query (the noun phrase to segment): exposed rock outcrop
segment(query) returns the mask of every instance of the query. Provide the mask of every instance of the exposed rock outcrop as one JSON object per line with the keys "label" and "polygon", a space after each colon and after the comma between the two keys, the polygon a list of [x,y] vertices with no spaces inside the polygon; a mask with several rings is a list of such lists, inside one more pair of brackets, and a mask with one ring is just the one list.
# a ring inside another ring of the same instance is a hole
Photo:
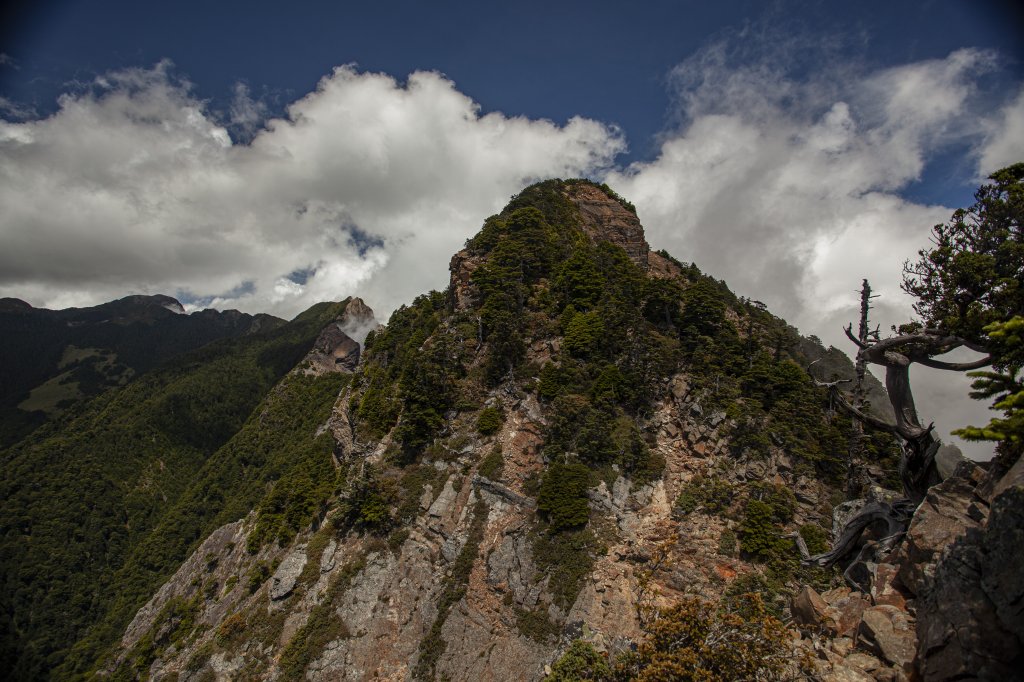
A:
{"label": "exposed rock outcrop", "polygon": [[622,248],[634,263],[646,270],[648,266],[649,247],[645,239],[643,228],[636,214],[623,206],[621,202],[611,197],[598,187],[583,182],[567,187],[567,195],[579,209],[583,221],[582,226],[585,233],[594,241],[607,241]]}
{"label": "exposed rock outcrop", "polygon": [[1021,679],[1024,662],[1024,574],[1020,566],[1021,549],[1024,545],[1024,488],[1015,486],[1007,490],[994,501],[986,527],[970,526],[959,540],[952,544],[936,567],[928,588],[918,603],[919,639],[918,653],[921,671],[925,679],[940,681],[966,679],[999,680]]}
{"label": "exposed rock outcrop", "polygon": [[341,318],[327,325],[322,331],[302,364],[306,372],[316,374],[328,372],[354,372],[358,367],[361,350],[360,344],[349,335],[354,334],[363,339],[375,322],[372,310],[359,298],[353,298],[347,304]]}
{"label": "exposed rock outcrop", "polygon": [[987,504],[974,493],[982,473],[981,469],[971,461],[962,463],[955,474],[941,483],[932,487],[915,513],[908,530],[899,558],[900,567],[899,576],[903,584],[914,594],[924,594],[932,581],[936,566],[944,550],[971,528],[979,528],[987,516]]}

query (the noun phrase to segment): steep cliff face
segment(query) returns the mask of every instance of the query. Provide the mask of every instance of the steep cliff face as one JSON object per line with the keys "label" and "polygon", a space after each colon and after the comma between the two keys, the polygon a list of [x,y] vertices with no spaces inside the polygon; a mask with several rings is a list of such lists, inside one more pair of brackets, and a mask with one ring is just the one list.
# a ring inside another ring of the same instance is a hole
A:
{"label": "steep cliff face", "polygon": [[[815,359],[791,328],[688,265],[649,251],[638,220],[621,200],[591,183],[551,181],[526,189],[452,259],[449,291],[422,296],[369,336],[355,373],[341,381],[325,420],[293,431],[295,443],[330,438],[330,449],[308,460],[317,473],[299,481],[297,471],[276,478],[258,506],[210,534],[139,612],[103,662],[101,675],[157,679],[462,680],[541,680],[572,641],[581,640],[612,657],[643,640],[659,610],[695,594],[712,601],[757,592],[776,615],[794,619],[787,665],[826,680],[909,679],[918,643],[900,565],[874,565],[863,592],[844,587],[838,572],[799,567],[793,535],[819,543],[858,505],[842,497],[849,429],[802,368]],[[882,498],[893,479],[894,443],[869,431],[858,456],[870,457],[875,485],[864,494]],[[350,371],[340,328],[334,327],[295,372]],[[245,447],[260,449],[275,420],[261,417]],[[971,502],[956,498],[963,513],[947,540],[962,536]],[[949,495],[971,496],[978,482],[948,482]],[[287,525],[296,510],[312,510],[312,523]],[[911,542],[911,551],[932,552],[924,536]]]}

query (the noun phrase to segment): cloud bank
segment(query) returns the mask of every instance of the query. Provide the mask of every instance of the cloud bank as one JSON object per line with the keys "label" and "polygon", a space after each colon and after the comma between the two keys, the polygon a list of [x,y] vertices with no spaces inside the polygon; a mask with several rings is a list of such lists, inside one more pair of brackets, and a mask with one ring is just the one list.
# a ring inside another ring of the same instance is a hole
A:
{"label": "cloud bank", "polygon": [[[615,128],[577,117],[560,127],[548,121],[481,114],[477,105],[438,73],[416,72],[403,84],[388,76],[339,67],[311,93],[288,107],[287,118],[270,120],[255,130],[262,109],[240,85],[228,121],[222,125],[165,62],[150,70],[127,70],[103,76],[84,92],[63,96],[53,117],[25,122],[0,121],[0,293],[50,307],[92,304],[131,292],[173,293],[195,306],[230,307],[292,316],[315,302],[359,294],[385,313],[430,288],[445,287],[447,260],[509,196],[534,179],[595,173],[608,166],[625,145]],[[233,143],[227,125],[252,141]]]}

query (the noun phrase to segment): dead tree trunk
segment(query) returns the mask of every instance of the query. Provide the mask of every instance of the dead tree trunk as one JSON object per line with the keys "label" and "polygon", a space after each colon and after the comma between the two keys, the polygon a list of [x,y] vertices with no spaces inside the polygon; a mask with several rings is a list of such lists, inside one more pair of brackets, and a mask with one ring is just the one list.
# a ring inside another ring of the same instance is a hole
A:
{"label": "dead tree trunk", "polygon": [[[854,498],[860,494],[863,484],[859,462],[862,457],[864,432],[863,423],[855,418],[852,422],[851,432],[847,455],[847,477],[846,490],[848,497]],[[878,339],[878,330],[870,331],[869,323],[870,299],[877,297],[871,295],[871,289],[868,280],[864,278],[860,294],[860,322],[858,332],[858,341],[866,346],[871,338]],[[864,385],[867,361],[858,355],[855,367],[855,381],[852,393],[852,405],[860,411],[865,411],[866,395]]]}
{"label": "dead tree trunk", "polygon": [[898,543],[913,513],[931,486],[940,481],[934,459],[941,442],[934,436],[934,425],[923,426],[920,421],[910,385],[910,366],[915,363],[938,369],[961,371],[981,368],[991,363],[991,358],[987,356],[969,363],[951,363],[933,359],[962,346],[984,353],[984,349],[957,337],[935,330],[926,329],[883,339],[878,338],[877,332],[867,332],[863,298],[870,291],[866,279],[862,293],[862,326],[860,335],[854,336],[851,323],[845,330],[847,337],[858,346],[857,362],[876,364],[885,368],[885,385],[895,416],[895,422],[891,423],[873,415],[867,410],[846,398],[839,388],[839,381],[827,384],[833,401],[859,422],[893,434],[900,439],[902,451],[898,470],[905,498],[891,505],[869,505],[848,521],[834,546],[829,552],[810,557],[801,546],[802,561],[823,566],[833,565],[853,549],[866,529],[882,522],[886,522],[885,543],[880,543],[879,549],[886,552]]}

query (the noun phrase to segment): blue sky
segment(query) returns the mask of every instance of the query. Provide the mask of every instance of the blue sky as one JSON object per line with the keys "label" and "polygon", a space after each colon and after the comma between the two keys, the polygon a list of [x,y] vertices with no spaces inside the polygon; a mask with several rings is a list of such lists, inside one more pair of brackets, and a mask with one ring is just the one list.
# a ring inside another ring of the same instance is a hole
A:
{"label": "blue sky", "polygon": [[[97,2],[43,0],[10,4],[3,22],[2,48],[19,67],[2,71],[2,95],[42,113],[53,111],[56,99],[74,81],[87,82],[108,70],[151,65],[168,58],[195,86],[195,93],[216,109],[229,107],[235,83],[244,83],[278,115],[286,104],[312,90],[319,79],[337,66],[351,63],[366,71],[383,71],[400,78],[416,70],[438,70],[486,110],[563,122],[577,115],[617,124],[625,131],[630,148],[619,161],[648,159],[658,154],[657,134],[676,123],[667,76],[671,69],[709,42],[728,34],[769,32],[820,43],[806,61],[796,55],[790,67],[795,71],[814,69],[817,58],[856,60],[868,68],[940,58],[963,46],[997,50],[1005,59],[998,80],[1019,80],[1024,72],[1024,10],[1011,0],[831,2],[827,0],[767,3],[755,0],[705,2],[653,1],[626,6],[619,2],[337,2],[259,3],[183,1],[156,4],[128,0]],[[929,167],[926,180],[907,189],[924,197],[944,191],[963,194],[972,179]]]}
{"label": "blue sky", "polygon": [[[537,178],[584,176],[606,181],[636,204],[650,243],[727,281],[739,294],[757,298],[801,329],[846,349],[841,328],[856,312],[856,287],[867,276],[878,293],[876,319],[884,327],[911,317],[910,301],[899,291],[901,264],[927,243],[929,228],[969,201],[985,175],[1024,156],[1024,11],[1010,1],[857,2],[805,1],[464,3],[167,3],[64,1],[5,4],[0,20],[0,293],[51,308],[92,304],[131,293],[171,293],[186,303],[291,316],[319,300],[359,295],[384,316],[420,292],[446,286],[448,259],[510,195]],[[944,378],[933,381],[937,419],[961,425],[967,416],[942,412],[967,386]]]}

